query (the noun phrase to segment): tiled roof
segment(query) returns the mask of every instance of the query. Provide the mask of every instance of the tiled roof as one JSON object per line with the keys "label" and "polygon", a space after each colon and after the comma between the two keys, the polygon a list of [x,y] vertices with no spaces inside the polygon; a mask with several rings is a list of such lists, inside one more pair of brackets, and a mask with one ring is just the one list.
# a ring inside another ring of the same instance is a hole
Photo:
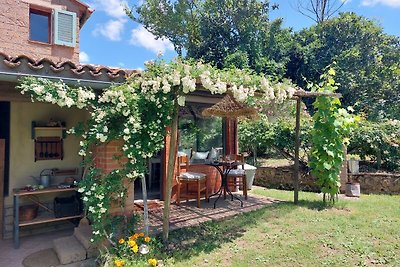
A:
{"label": "tiled roof", "polygon": [[45,58],[41,58],[36,60],[28,56],[24,55],[13,57],[0,52],[0,72],[5,72],[17,75],[37,75],[41,76],[63,78],[81,80],[99,81],[119,83],[124,82],[127,77],[131,75],[140,72],[135,70],[129,70],[103,66],[88,64],[77,64],[71,61],[52,62],[52,60]]}

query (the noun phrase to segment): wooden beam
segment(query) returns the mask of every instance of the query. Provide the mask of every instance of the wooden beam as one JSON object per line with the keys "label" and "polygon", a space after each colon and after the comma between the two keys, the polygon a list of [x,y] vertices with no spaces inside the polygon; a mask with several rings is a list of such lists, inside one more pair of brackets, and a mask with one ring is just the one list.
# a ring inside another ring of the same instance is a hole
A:
{"label": "wooden beam", "polygon": [[301,90],[297,90],[294,94],[293,96],[302,97],[315,97],[322,96],[333,97],[340,98],[343,96],[339,93],[323,92],[314,92]]}
{"label": "wooden beam", "polygon": [[15,88],[17,84],[9,82],[0,82],[0,101],[20,102],[31,102],[30,96],[26,94],[22,95],[20,91]]}
{"label": "wooden beam", "polygon": [[299,165],[299,160],[300,140],[300,133],[301,103],[301,97],[297,97],[296,108],[296,118],[295,139],[295,155],[294,176],[294,203],[296,204],[298,203],[299,185],[300,174]]}

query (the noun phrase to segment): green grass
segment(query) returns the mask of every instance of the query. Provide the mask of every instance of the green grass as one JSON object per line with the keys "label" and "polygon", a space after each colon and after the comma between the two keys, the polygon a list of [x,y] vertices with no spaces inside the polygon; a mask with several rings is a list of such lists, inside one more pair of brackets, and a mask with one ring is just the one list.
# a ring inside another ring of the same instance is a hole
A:
{"label": "green grass", "polygon": [[171,233],[171,243],[166,254],[168,258],[165,262],[167,266],[373,266],[400,266],[400,196],[372,195],[362,195],[359,200],[348,200],[340,199],[338,204],[333,207],[326,207],[321,202],[321,196],[314,193],[300,192],[300,202],[298,206],[292,205],[293,192],[257,188],[251,191],[259,195],[277,198],[285,201],[257,211],[238,216],[224,221],[208,223],[197,227],[175,231]]}

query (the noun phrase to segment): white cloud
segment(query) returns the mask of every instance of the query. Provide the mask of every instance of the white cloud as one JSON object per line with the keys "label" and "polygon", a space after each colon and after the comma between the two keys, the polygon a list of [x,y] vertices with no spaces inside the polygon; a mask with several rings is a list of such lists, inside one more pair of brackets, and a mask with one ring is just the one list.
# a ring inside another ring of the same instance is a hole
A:
{"label": "white cloud", "polygon": [[361,3],[364,6],[374,6],[378,4],[386,5],[392,7],[400,7],[400,0],[362,0]]}
{"label": "white cloud", "polygon": [[109,20],[107,23],[103,24],[98,24],[93,32],[95,36],[99,35],[99,34],[107,38],[112,41],[120,41],[124,29],[125,23],[128,21],[125,19],[119,19],[115,20]]}
{"label": "white cloud", "polygon": [[105,12],[107,15],[113,18],[121,19],[126,17],[126,14],[123,8],[126,4],[127,6],[127,1],[123,0],[106,0],[108,1],[102,0],[92,0],[89,4],[92,8],[96,10]]}
{"label": "white cloud", "polygon": [[162,38],[156,39],[156,37],[151,33],[146,30],[143,26],[139,26],[138,28],[132,30],[132,36],[131,34],[130,44],[143,47],[157,54],[159,52],[163,53],[167,50],[173,50],[174,48],[172,43],[167,39]]}
{"label": "white cloud", "polygon": [[89,55],[86,52],[82,51],[79,54],[79,59],[80,63],[86,64],[84,63],[89,63],[90,59]]}

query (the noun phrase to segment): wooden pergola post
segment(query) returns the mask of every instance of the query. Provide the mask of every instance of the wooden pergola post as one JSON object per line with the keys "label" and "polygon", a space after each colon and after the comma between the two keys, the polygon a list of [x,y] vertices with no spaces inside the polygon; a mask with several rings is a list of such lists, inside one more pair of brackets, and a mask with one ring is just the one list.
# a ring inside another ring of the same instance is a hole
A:
{"label": "wooden pergola post", "polygon": [[300,134],[301,112],[301,101],[303,97],[307,97],[306,98],[322,96],[331,97],[341,98],[343,96],[339,93],[323,92],[310,92],[299,89],[294,95],[294,99],[296,99],[296,117],[295,140],[295,155],[294,170],[293,174],[294,178],[294,204],[298,204],[299,194],[300,167],[300,160],[299,156],[300,144]]}
{"label": "wooden pergola post", "polygon": [[296,118],[295,139],[295,152],[294,173],[294,203],[298,205],[299,184],[300,175],[299,160],[300,139],[300,133],[301,105],[301,98],[302,97],[298,96],[296,102]]}

